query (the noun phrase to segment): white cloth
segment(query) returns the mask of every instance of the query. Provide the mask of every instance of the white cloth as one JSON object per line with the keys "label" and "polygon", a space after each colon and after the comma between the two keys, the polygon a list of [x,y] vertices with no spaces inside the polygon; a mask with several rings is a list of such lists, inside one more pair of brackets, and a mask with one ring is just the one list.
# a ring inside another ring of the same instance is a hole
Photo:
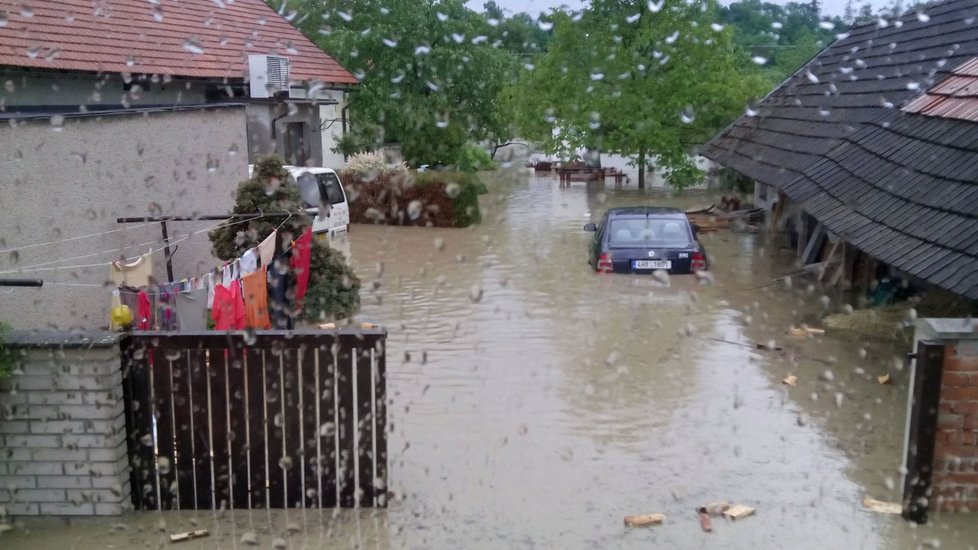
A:
{"label": "white cloth", "polygon": [[277,231],[274,231],[260,243],[257,248],[261,261],[261,265],[266,267],[271,266],[275,251],[277,235]]}
{"label": "white cloth", "polygon": [[250,249],[242,255],[242,256],[239,260],[239,268],[240,276],[242,277],[258,270],[258,263],[259,257],[255,249]]}
{"label": "white cloth", "polygon": [[206,275],[207,297],[207,309],[213,309],[215,283],[213,270]]}

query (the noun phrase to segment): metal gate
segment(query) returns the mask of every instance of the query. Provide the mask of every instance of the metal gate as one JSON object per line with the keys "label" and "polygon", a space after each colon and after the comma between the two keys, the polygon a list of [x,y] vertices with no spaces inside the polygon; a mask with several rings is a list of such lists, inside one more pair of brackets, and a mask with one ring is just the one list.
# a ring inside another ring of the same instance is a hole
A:
{"label": "metal gate", "polygon": [[123,363],[126,416],[134,504],[137,509],[222,509],[366,507],[386,507],[387,466],[386,429],[385,332],[376,329],[330,331],[260,331],[253,333],[132,333],[124,342]]}

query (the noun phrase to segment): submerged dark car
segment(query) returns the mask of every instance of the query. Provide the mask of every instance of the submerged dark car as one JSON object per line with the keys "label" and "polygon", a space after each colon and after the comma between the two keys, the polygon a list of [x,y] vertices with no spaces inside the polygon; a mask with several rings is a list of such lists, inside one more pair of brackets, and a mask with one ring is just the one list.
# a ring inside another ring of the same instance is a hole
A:
{"label": "submerged dark car", "polygon": [[600,272],[631,273],[649,273],[661,269],[678,275],[708,270],[708,262],[705,249],[696,237],[695,229],[683,211],[674,208],[654,207],[626,207],[609,209],[597,225],[588,222],[584,229],[595,233],[589,245],[589,263],[594,270]]}

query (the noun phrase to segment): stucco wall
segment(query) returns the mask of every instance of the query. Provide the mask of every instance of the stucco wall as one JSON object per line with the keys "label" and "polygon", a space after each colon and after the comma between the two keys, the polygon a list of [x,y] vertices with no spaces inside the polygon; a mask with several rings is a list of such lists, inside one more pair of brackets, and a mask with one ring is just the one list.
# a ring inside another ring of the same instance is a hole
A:
{"label": "stucco wall", "polygon": [[[159,223],[119,225],[115,218],[129,216],[219,214],[231,210],[236,183],[247,177],[247,141],[244,109],[239,106],[190,111],[147,113],[67,119],[60,131],[45,120],[0,125],[0,278],[35,277],[45,280],[42,288],[0,288],[0,321],[10,322],[15,328],[95,328],[107,326],[111,287],[106,286],[109,262],[122,256],[131,257],[162,245]],[[215,265],[205,231],[179,243],[172,263],[176,279],[201,274]],[[174,222],[169,224],[171,240],[208,228],[217,222]],[[166,277],[162,253],[154,254],[154,273],[161,279]],[[109,231],[115,232],[93,237],[84,236]],[[55,244],[30,246],[51,241]]]}

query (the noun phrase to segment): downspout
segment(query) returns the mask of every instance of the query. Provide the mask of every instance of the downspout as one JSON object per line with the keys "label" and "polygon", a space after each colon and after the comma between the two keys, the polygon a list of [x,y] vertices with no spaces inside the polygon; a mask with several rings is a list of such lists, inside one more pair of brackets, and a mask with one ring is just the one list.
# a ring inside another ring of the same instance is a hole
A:
{"label": "downspout", "polygon": [[[347,112],[349,108],[349,104],[347,101],[341,110],[341,115],[342,133],[344,138],[346,137],[348,129],[347,118]],[[344,152],[344,163],[348,161],[348,155]]]}

